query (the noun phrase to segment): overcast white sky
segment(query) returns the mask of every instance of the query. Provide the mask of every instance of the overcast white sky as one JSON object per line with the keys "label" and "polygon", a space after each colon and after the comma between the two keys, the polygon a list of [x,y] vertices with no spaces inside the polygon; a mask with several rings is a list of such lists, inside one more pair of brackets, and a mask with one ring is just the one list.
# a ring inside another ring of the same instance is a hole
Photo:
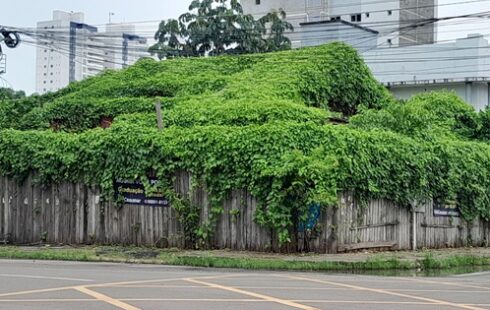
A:
{"label": "overcast white sky", "polygon": [[[35,27],[38,21],[51,19],[53,10],[74,11],[80,11],[85,13],[85,22],[94,25],[101,25],[108,22],[109,12],[115,13],[111,21],[116,22],[154,21],[156,22],[140,24],[138,30],[146,35],[152,35],[156,29],[159,20],[177,17],[186,11],[191,0],[2,0],[2,8],[0,12],[0,25],[20,27]],[[20,89],[32,93],[35,88],[35,48],[24,44],[13,50],[3,48],[8,57],[7,72],[3,77],[15,89]],[[460,3],[464,0],[439,0],[439,4],[444,5],[439,8],[439,17],[486,11],[490,11],[490,0],[473,3],[469,0],[467,4],[449,5],[445,4]],[[452,27],[439,27],[438,40],[445,40],[465,36],[469,33],[478,33],[489,34],[490,28],[487,20],[476,23],[459,24]]]}

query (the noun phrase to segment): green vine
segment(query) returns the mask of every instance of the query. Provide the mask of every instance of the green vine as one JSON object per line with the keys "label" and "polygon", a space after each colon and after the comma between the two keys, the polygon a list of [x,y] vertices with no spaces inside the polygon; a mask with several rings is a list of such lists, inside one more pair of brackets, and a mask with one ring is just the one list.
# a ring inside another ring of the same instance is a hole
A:
{"label": "green vine", "polygon": [[[448,93],[419,96],[406,103],[395,102],[373,77],[354,49],[338,42],[319,47],[260,55],[169,60],[160,62],[146,59],[125,70],[108,72],[70,86],[54,94],[7,101],[0,104],[0,174],[21,180],[33,174],[42,184],[69,181],[101,186],[107,197],[113,197],[113,181],[119,179],[142,180],[147,189],[149,176],[160,178],[173,207],[178,212],[188,247],[208,247],[211,243],[217,222],[223,212],[222,203],[232,190],[247,190],[260,202],[255,220],[276,232],[281,244],[291,242],[299,223],[308,218],[309,207],[314,203],[323,207],[336,206],[338,192],[352,191],[361,203],[384,197],[406,206],[415,199],[434,198],[456,201],[466,219],[483,218],[490,221],[490,147],[485,141],[488,112],[477,113]],[[201,209],[191,203],[187,196],[173,192],[171,178],[178,171],[187,171],[206,188],[210,198],[209,215],[201,219]],[[331,125],[328,120],[332,113],[355,114],[349,125]],[[153,102],[163,100],[164,130],[157,130]],[[99,128],[101,117],[115,117],[109,129]]]}

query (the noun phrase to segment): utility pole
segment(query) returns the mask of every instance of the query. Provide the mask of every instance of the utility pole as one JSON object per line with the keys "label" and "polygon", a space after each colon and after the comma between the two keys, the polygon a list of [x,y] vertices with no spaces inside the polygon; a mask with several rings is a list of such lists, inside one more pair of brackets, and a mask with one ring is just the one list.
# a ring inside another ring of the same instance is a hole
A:
{"label": "utility pole", "polygon": [[158,128],[160,131],[163,130],[164,127],[162,113],[162,108],[160,100],[158,100],[155,104],[157,120],[157,124]]}

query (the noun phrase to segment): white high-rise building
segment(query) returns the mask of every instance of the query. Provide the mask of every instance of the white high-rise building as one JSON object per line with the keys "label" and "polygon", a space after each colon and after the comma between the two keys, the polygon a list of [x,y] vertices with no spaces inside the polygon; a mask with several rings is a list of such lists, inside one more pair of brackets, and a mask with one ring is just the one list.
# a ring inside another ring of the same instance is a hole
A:
{"label": "white high-rise building", "polygon": [[[420,21],[437,17],[437,0],[407,0],[385,1],[361,0],[240,0],[245,13],[260,17],[273,10],[283,9],[287,14],[287,19],[295,28],[295,32],[289,35],[295,47],[302,46],[302,33],[308,33],[309,38],[315,35],[322,36],[322,30],[315,26],[313,30],[308,28],[309,24],[340,20],[378,32],[378,46],[402,46],[434,43],[436,39],[436,28],[434,23],[427,23],[421,24]],[[330,28],[323,31],[331,31]]]}
{"label": "white high-rise building", "polygon": [[84,13],[70,13],[59,11],[53,11],[53,20],[38,23],[37,71],[36,76],[36,92],[40,94],[56,91],[66,86],[73,81],[79,81],[99,73],[106,69],[120,69],[133,64],[141,57],[148,56],[146,39],[135,35],[135,26],[126,24],[107,24],[105,32],[99,32],[98,28],[83,23]]}
{"label": "white high-rise building", "polygon": [[65,33],[71,33],[71,23],[83,23],[84,17],[84,13],[70,13],[59,11],[53,11],[53,20],[40,22],[37,25],[39,32],[43,34],[38,40],[36,67],[36,92],[41,94],[51,91],[55,91],[69,84],[70,80],[70,58],[68,54]]}
{"label": "white high-rise building", "polygon": [[111,23],[106,26],[106,31],[103,35],[105,38],[106,49],[105,54],[105,68],[118,69],[124,68],[136,62],[139,58],[148,56],[148,48],[146,39],[135,34],[135,25],[129,24],[117,24]]}

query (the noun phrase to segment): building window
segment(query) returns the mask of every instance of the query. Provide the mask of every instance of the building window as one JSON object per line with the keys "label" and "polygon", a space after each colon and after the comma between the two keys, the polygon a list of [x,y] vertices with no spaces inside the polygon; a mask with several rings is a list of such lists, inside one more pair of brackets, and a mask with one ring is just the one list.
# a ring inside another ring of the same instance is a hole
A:
{"label": "building window", "polygon": [[392,10],[388,10],[388,15],[391,16],[392,14]]}
{"label": "building window", "polygon": [[261,0],[255,0],[255,4],[258,5],[262,4],[261,3]]}
{"label": "building window", "polygon": [[357,14],[355,15],[351,15],[351,22],[361,22],[362,19],[362,15],[361,14]]}
{"label": "building window", "polygon": [[334,16],[333,18],[332,16],[330,20],[333,21],[337,21],[341,19],[341,17],[339,16]]}

